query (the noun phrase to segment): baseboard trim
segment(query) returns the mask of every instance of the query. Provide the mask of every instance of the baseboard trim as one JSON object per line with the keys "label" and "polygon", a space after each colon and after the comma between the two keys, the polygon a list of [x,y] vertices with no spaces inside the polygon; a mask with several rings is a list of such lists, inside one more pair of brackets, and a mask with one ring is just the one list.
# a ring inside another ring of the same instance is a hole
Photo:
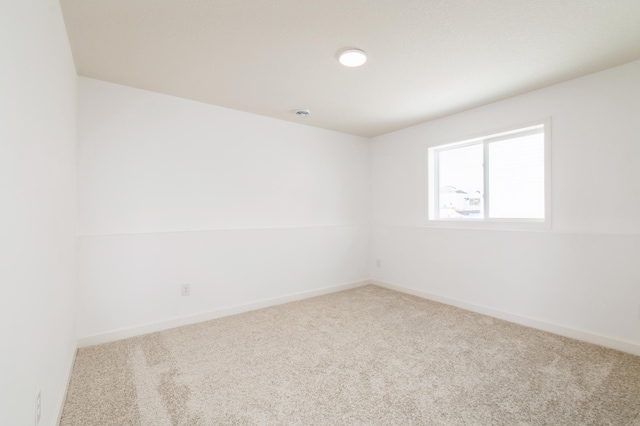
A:
{"label": "baseboard trim", "polygon": [[[378,280],[371,280],[367,279],[343,284],[256,301],[250,303],[182,317],[175,318],[165,321],[138,326],[80,338],[78,342],[78,348],[102,344],[159,331],[247,312],[267,307],[273,306],[359,287],[371,284],[471,311],[559,335],[618,350],[635,355],[640,355],[640,344],[621,340],[526,317],[513,314],[487,307],[435,294]],[[64,400],[63,395],[58,412],[61,417]],[[69,378],[75,359],[74,353],[74,359],[69,369]]]}
{"label": "baseboard trim", "polygon": [[78,347],[81,348],[106,343],[155,332],[206,321],[268,307],[332,293],[355,288],[370,284],[372,281],[367,279],[333,286],[266,299],[261,300],[250,303],[182,317],[173,318],[169,320],[128,328],[126,328],[91,336],[81,337],[78,341]]}
{"label": "baseboard trim", "polygon": [[69,365],[67,369],[66,380],[65,384],[59,397],[57,405],[57,413],[54,417],[56,420],[55,425],[59,425],[61,423],[64,407],[69,386],[71,379],[72,374],[75,363],[78,348],[77,344],[73,352],[73,356]]}
{"label": "baseboard trim", "polygon": [[376,280],[369,281],[375,285],[430,300],[442,303],[507,321],[559,335],[617,350],[635,355],[640,355],[640,344],[630,342],[596,334],[530,318],[509,313],[443,296],[430,293],[424,291]]}

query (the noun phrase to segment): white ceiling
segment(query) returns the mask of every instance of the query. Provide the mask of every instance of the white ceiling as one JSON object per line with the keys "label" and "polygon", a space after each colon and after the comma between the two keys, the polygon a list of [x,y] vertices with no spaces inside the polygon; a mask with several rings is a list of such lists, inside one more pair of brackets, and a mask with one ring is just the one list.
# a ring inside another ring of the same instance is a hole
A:
{"label": "white ceiling", "polygon": [[[640,0],[197,0],[60,0],[77,69],[80,75],[230,108],[362,136],[371,137],[617,65],[640,59]],[[336,61],[336,52],[346,47],[359,47],[367,52],[370,60],[361,68],[345,68]],[[311,117],[299,118],[292,111],[302,108],[311,109]]]}

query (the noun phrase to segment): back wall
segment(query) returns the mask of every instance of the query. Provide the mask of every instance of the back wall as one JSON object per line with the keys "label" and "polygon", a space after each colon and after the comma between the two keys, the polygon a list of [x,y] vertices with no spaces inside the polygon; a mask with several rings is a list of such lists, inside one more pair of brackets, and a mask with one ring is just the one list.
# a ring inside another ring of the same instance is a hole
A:
{"label": "back wall", "polygon": [[[79,78],[79,303],[79,334],[82,344],[100,342],[86,338],[248,304],[317,290],[367,279],[370,203],[370,148],[366,139],[85,78]],[[180,284],[190,283],[192,296],[181,297]]]}

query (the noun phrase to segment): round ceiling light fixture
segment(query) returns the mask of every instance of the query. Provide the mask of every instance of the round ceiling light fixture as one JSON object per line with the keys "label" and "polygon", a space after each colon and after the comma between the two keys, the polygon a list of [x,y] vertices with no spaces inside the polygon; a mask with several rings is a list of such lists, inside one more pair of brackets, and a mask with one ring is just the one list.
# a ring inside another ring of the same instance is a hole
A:
{"label": "round ceiling light fixture", "polygon": [[367,60],[367,55],[363,50],[355,48],[349,48],[339,52],[338,59],[341,64],[348,67],[357,67],[363,65]]}

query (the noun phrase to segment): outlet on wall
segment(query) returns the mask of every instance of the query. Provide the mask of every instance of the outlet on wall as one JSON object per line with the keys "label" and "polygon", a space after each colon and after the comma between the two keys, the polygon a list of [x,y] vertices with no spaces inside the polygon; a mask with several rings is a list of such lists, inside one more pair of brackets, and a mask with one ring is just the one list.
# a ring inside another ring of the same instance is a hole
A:
{"label": "outlet on wall", "polygon": [[35,402],[35,424],[36,426],[39,424],[41,416],[41,392],[42,391],[38,390]]}
{"label": "outlet on wall", "polygon": [[184,296],[190,296],[191,293],[190,288],[190,284],[182,284],[181,287],[181,295]]}

